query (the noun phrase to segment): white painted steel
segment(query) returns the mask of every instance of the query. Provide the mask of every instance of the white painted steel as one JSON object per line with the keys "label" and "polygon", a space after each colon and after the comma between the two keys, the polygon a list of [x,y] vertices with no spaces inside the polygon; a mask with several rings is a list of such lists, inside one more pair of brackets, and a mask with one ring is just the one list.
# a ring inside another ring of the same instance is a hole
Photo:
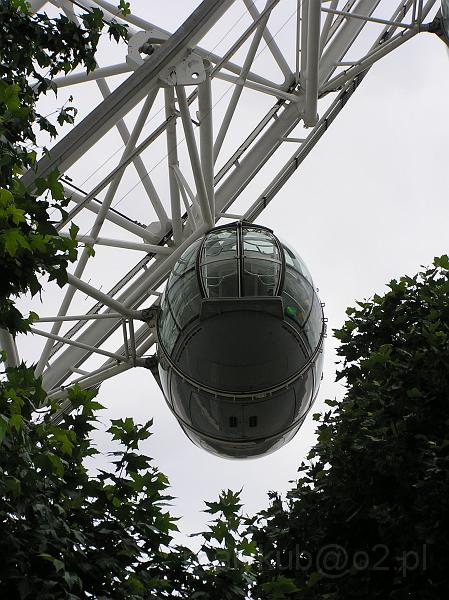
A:
{"label": "white painted steel", "polygon": [[[216,138],[213,150],[214,162],[215,162],[220,152],[223,142],[232,120],[239,100],[242,93],[244,84],[253,62],[261,40],[264,34],[269,16],[267,15],[260,20],[244,62],[238,78],[235,82],[236,84]],[[267,9],[271,2],[267,1]]]}
{"label": "white painted steel", "polygon": [[[89,246],[101,245],[132,250],[136,250],[151,253],[167,255],[171,254],[172,250],[171,248],[165,246],[161,246],[153,244],[142,243],[99,237],[95,238],[90,235],[78,235],[74,238],[81,243],[87,244]],[[71,238],[70,234],[65,232],[61,232],[60,235],[66,238]]]}
{"label": "white painted steel", "polygon": [[190,113],[186,95],[184,87],[180,86],[176,86],[176,90],[177,98],[181,114],[181,118],[188,149],[192,169],[196,187],[198,200],[202,214],[204,222],[209,228],[213,227],[215,220],[212,214],[207,192],[206,185],[199,154],[194,134],[193,126]]}
{"label": "white painted steel", "polygon": [[303,120],[305,125],[309,127],[315,125],[318,120],[317,108],[318,102],[318,74],[320,41],[320,30],[321,8],[320,4],[313,1],[309,3],[308,10],[307,35],[307,52],[305,82],[305,104]]}
{"label": "white painted steel", "polygon": [[166,130],[167,144],[167,154],[170,196],[171,203],[172,229],[173,240],[175,244],[180,244],[182,237],[181,208],[180,205],[180,192],[176,177],[174,170],[179,164],[178,160],[177,145],[175,97],[173,87],[168,87],[164,90],[165,98],[165,110],[167,126]]}
{"label": "white painted steel", "polygon": [[215,202],[213,162],[213,122],[212,95],[210,73],[210,66],[206,63],[206,80],[198,86],[198,115],[200,122],[200,149],[202,169],[205,181],[206,190],[212,215],[215,215]]}
{"label": "white painted steel", "polygon": [[[239,3],[247,19],[239,19],[224,37],[218,20],[234,5],[232,0],[205,0],[173,34],[137,14],[124,15],[106,0],[81,0],[71,8],[69,0],[54,0],[55,5],[64,7],[71,18],[77,19],[78,5],[105,10],[105,19],[129,24],[129,39],[148,39],[154,48],[140,59],[135,45],[132,60],[115,59],[113,64],[104,64],[91,74],[75,73],[56,79],[58,89],[97,84],[103,100],[38,162],[38,174],[45,175],[58,166],[66,194],[70,195],[69,216],[57,225],[63,236],[70,236],[66,227],[72,219],[82,225],[75,239],[97,249],[98,254],[111,251],[111,263],[96,270],[96,257],[89,259],[86,247],[68,280],[70,285],[54,314],[39,320],[53,324],[51,331],[38,331],[48,342],[41,351],[38,368],[50,397],[61,400],[61,415],[71,407],[65,399],[68,386],[76,381],[83,387],[95,386],[135,365],[144,365],[144,356],[155,342],[151,327],[144,322],[134,333],[133,319],[142,318],[142,305],[151,306],[170,270],[187,247],[220,219],[256,219],[309,154],[353,94],[372,65],[425,28],[424,21],[438,3],[434,0],[423,3],[412,0],[333,0],[329,2],[268,0],[262,8],[250,0]],[[205,61],[197,85],[180,85],[176,73],[180,60],[188,70],[189,59]],[[283,167],[272,170],[269,183],[261,186],[259,174],[282,147],[298,145]],[[67,315],[77,289],[93,300],[85,314]],[[262,100],[252,127],[247,127],[239,115],[256,97]],[[9,350],[13,365],[19,360],[9,333],[0,331],[1,346]],[[292,40],[290,55],[277,37],[291,20]],[[102,139],[116,129],[123,146],[117,150]],[[228,211],[249,185],[252,191],[244,207]],[[108,357],[102,367],[89,367],[86,362],[97,352]],[[125,336],[122,344],[112,352],[110,344],[121,327]],[[97,160],[85,179],[85,155]],[[36,173],[25,173],[23,182],[32,188]],[[147,254],[137,263],[131,262],[136,250]],[[45,2],[33,1],[33,10],[40,10]],[[128,262],[120,270],[121,250]],[[125,80],[114,88],[115,75]],[[214,173],[214,129],[217,166]],[[97,147],[105,160],[98,165]],[[272,67],[265,69],[267,55],[271,59]],[[123,184],[134,186],[123,195]],[[107,283],[102,282],[103,269],[108,274]],[[218,36],[220,51],[212,46]],[[133,184],[127,183],[134,167]],[[272,25],[276,17],[283,27]]]}
{"label": "white painted steel", "polygon": [[42,158],[38,163],[36,170],[30,170],[24,176],[22,181],[25,186],[31,187],[37,176],[43,177],[57,168],[62,172],[71,166],[121,118],[125,115],[157,85],[157,79],[161,70],[181,59],[185,54],[188,45],[194,45],[227,9],[232,4],[233,0],[209,0],[200,5],[190,16],[187,20],[162,46],[155,50],[154,54],[96,108],[77,126],[55,145],[51,154]]}
{"label": "white painted steel", "polygon": [[125,362],[124,357],[118,354],[109,352],[105,350],[84,344],[75,340],[56,335],[36,328],[31,326],[30,332],[37,335],[57,341],[61,341],[65,344],[76,347],[106,356],[120,362]]}
{"label": "white painted steel", "polygon": [[17,367],[20,363],[19,355],[17,347],[14,339],[12,335],[6,330],[0,328],[0,347],[6,354],[6,359],[5,363],[7,367]]}

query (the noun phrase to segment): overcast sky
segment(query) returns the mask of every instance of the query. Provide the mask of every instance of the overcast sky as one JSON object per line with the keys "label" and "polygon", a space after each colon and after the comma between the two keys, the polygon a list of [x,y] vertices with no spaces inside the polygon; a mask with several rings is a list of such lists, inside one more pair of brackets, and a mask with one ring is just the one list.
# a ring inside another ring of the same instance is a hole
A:
{"label": "overcast sky", "polygon": [[[325,306],[329,332],[325,352],[324,380],[313,413],[322,409],[324,398],[342,398],[344,387],[334,383],[336,362],[332,329],[343,324],[346,306],[385,290],[385,282],[406,273],[412,274],[436,256],[448,252],[449,203],[447,190],[449,146],[449,62],[445,46],[434,36],[422,33],[375,65],[337,119],[295,174],[258,220],[298,250],[308,265]],[[314,423],[310,415],[293,441],[270,456],[241,462],[222,459],[208,454],[188,441],[165,404],[162,395],[148,371],[134,369],[104,383],[99,394],[100,401],[106,406],[105,419],[131,416],[141,422],[154,417],[154,434],[142,447],[170,479],[174,513],[182,517],[180,527],[184,534],[202,529],[207,518],[202,512],[204,500],[215,499],[221,489],[241,490],[245,509],[249,514],[267,505],[267,490],[286,491],[297,476],[297,468],[313,443]],[[185,2],[151,3],[142,2],[130,3],[137,12],[168,29],[174,30],[198,2]],[[289,17],[296,2],[283,0],[279,23]],[[80,177],[90,175],[85,164],[75,173]],[[98,434],[99,447],[104,447],[104,435]],[[251,112],[250,102],[245,110]]]}

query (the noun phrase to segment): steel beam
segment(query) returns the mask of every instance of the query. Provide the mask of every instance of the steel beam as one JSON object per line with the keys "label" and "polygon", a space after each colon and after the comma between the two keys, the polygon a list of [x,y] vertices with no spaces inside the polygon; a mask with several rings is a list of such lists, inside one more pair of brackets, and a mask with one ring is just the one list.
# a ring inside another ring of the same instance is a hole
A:
{"label": "steel beam", "polygon": [[[114,212],[109,210],[105,218],[116,225],[129,232],[145,240],[150,244],[154,242],[154,234],[150,233],[147,229],[131,220]],[[83,196],[78,192],[73,190],[67,185],[63,185],[66,196],[70,198],[75,203],[82,206],[91,211],[98,214],[101,209],[101,202],[92,197],[86,201],[89,195]]]}
{"label": "steel beam", "polygon": [[[213,152],[214,162],[216,161],[235,112],[238,103],[240,98],[247,75],[253,62],[268,21],[269,15],[261,19],[256,30],[245,59],[230,100],[224,116],[214,145]],[[271,4],[268,0],[267,7]]]}
{"label": "steel beam", "polygon": [[173,168],[179,165],[178,160],[176,122],[176,112],[174,91],[173,87],[168,87],[164,89],[165,111],[167,126],[166,130],[168,171],[172,221],[173,240],[176,245],[182,242],[182,226],[180,202],[180,192],[177,180]]}
{"label": "steel beam", "polygon": [[200,154],[202,169],[205,181],[206,190],[212,215],[215,222],[215,203],[214,180],[213,149],[213,114],[210,69],[206,64],[206,80],[198,86],[198,104],[200,124]]}
{"label": "steel beam", "polygon": [[109,357],[120,362],[126,362],[126,358],[123,356],[85,344],[62,336],[57,335],[41,330],[31,327],[30,330],[31,333],[57,341],[60,341],[67,345],[72,346],[86,350],[92,353],[95,353]]}
{"label": "steel beam", "polygon": [[[164,40],[168,39],[173,34],[168,31],[138,16],[131,13],[125,16],[122,15],[116,6],[104,0],[97,0],[96,4],[102,8],[119,15],[121,20],[133,25],[145,31],[150,31]],[[231,72],[238,74],[241,68],[240,66],[229,61],[228,59],[218,55],[212,51],[196,46],[194,50],[196,54],[200,55],[204,59],[209,61]],[[270,86],[275,84],[273,82],[255,73],[251,72],[247,75],[249,80]],[[270,12],[279,1],[281,0],[272,0],[272,6],[270,6]]]}
{"label": "steel beam", "polygon": [[31,8],[32,12],[35,13],[36,13],[41,10],[41,9],[47,2],[47,0],[30,0]]}
{"label": "steel beam", "polygon": [[320,3],[313,1],[309,2],[308,11],[307,55],[307,62],[305,80],[305,104],[303,120],[305,125],[309,127],[315,125],[318,120],[317,110],[318,98],[318,71],[320,38],[320,28],[321,8]]}
{"label": "steel beam", "polygon": [[[141,312],[133,310],[152,294],[152,289],[157,288],[165,278],[184,251],[209,228],[203,225],[195,231],[179,246],[173,252],[169,257],[165,257],[150,271],[141,273],[139,277],[127,287],[115,301],[101,292],[97,292],[97,299],[117,312],[126,316],[135,317],[137,312],[139,317]],[[43,374],[43,386],[49,391],[58,386],[63,384],[70,374],[69,367],[78,367],[89,356],[88,352],[75,348],[70,348],[63,351]],[[83,343],[93,346],[98,346],[118,328],[120,322],[112,319],[105,319],[94,322],[83,331],[77,340]],[[88,289],[82,281],[79,285],[84,285],[84,291],[93,297],[92,289]],[[73,277],[69,276],[69,282],[73,283]],[[122,310],[124,305],[127,311]],[[108,304],[102,301],[107,300]]]}
{"label": "steel beam", "polygon": [[206,186],[195,138],[187,100],[184,87],[180,86],[176,86],[176,92],[186,141],[196,187],[197,196],[204,222],[209,228],[214,226],[215,220],[212,214],[207,192]]}
{"label": "steel beam", "polygon": [[27,188],[32,188],[37,177],[45,177],[56,169],[63,173],[71,166],[122,117],[141,101],[157,83],[159,73],[166,67],[179,61],[188,47],[194,46],[235,0],[204,0],[172,36],[165,42],[123,83],[113,92],[81,122],[76,126],[59,142],[51,150],[49,156],[45,156],[39,161],[35,169],[30,169],[22,178],[22,182]]}
{"label": "steel beam", "polygon": [[[84,243],[90,246],[101,245],[118,248],[141,251],[149,253],[168,255],[173,251],[173,248],[152,244],[132,242],[132,241],[113,239],[100,237],[94,238],[89,235],[79,235],[75,238],[79,243]],[[71,239],[70,233],[61,232],[59,236]]]}
{"label": "steel beam", "polygon": [[16,344],[14,339],[10,332],[4,329],[0,329],[0,349],[6,353],[6,358],[5,363],[7,367],[15,367],[19,366],[20,362],[19,356]]}
{"label": "steel beam", "polygon": [[[306,110],[314,105],[316,93],[310,83],[308,65],[301,69],[301,83],[306,83],[297,94],[293,81],[290,89],[280,89],[271,84],[271,91],[279,100],[254,131],[241,145],[215,178],[216,196],[216,216],[232,217],[226,210],[253,179],[281,145],[294,139],[302,143],[284,168],[276,175],[243,217],[253,220],[271,200],[312,149],[341,109],[370,66],[366,60],[386,54],[394,48],[396,37],[389,46],[382,37],[376,49],[367,55],[355,67],[363,67],[361,71],[352,70],[340,75],[343,92],[305,140],[289,137]],[[149,297],[151,290],[162,282],[183,250],[208,227],[206,201],[213,220],[214,212],[211,208],[208,175],[205,168],[208,158],[202,150],[210,147],[208,125],[203,128],[204,116],[212,103],[209,99],[199,106],[200,134],[200,154],[197,149],[188,107],[196,92],[182,100],[182,90],[179,94],[186,125],[191,161],[196,178],[201,176],[197,199],[189,187],[182,184],[182,174],[175,164],[172,168],[180,191],[189,209],[188,197],[194,205],[200,200],[203,222],[196,231],[167,257],[158,255],[147,272],[139,273],[136,267],[127,279],[127,289],[107,295],[109,307],[111,298],[133,312]],[[312,71],[322,94],[329,93],[328,83],[337,64],[341,62],[380,0],[359,0],[346,3],[343,11],[353,10],[361,19],[351,19],[339,14],[333,23],[329,13],[320,36],[314,36],[314,50],[306,44],[301,60],[313,59],[313,64],[318,63],[313,56],[318,41],[318,50],[326,46],[318,69]],[[86,359],[91,354],[87,348],[72,348],[61,351],[45,373],[44,385],[58,394],[64,392],[59,388]],[[122,318],[110,313],[112,308],[107,310],[102,317],[86,325],[76,341],[89,348],[100,347],[122,323]],[[215,77],[231,78],[238,85],[235,77],[220,70],[227,68],[230,58],[249,36],[247,30],[224,57],[220,57],[212,73]],[[261,93],[264,86],[249,69],[245,85],[257,87]],[[150,347],[152,339],[145,324],[138,330]],[[102,382],[105,371],[94,375],[90,381]],[[307,19],[306,38],[310,43],[312,30]],[[88,197],[86,204],[91,211],[96,204]],[[229,71],[238,75],[243,68],[235,66]],[[388,22],[391,31],[397,21],[396,17]],[[158,130],[163,131],[168,125],[166,120]],[[140,225],[130,224],[136,234]],[[127,349],[123,346],[116,354],[122,355]],[[199,102],[207,99],[199,92]],[[115,215],[109,210],[106,219]],[[315,0],[308,0],[309,5],[315,4]],[[253,31],[259,26],[252,23]],[[132,242],[136,246],[146,246]],[[98,4],[107,4],[102,0]],[[412,3],[408,1],[402,7]]]}

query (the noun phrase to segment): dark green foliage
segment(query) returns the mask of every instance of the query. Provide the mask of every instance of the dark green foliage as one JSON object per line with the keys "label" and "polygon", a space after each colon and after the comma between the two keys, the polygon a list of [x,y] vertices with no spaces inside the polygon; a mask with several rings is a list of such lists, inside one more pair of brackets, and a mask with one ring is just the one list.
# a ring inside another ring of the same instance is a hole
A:
{"label": "dark green foliage", "polygon": [[252,529],[260,550],[258,598],[274,598],[271,586],[283,577],[283,584],[295,586],[281,598],[344,600],[354,598],[442,600],[449,590],[449,408],[449,260],[444,256],[434,261],[434,266],[414,276],[391,281],[388,292],[347,311],[349,319],[334,335],[342,341],[338,351],[344,363],[337,379],[346,379],[347,392],[342,402],[327,401],[331,410],[319,419],[318,441],[299,470],[302,475],[284,503],[273,493],[271,507],[260,515]]}
{"label": "dark green foliage", "polygon": [[[55,425],[55,405],[39,411],[46,397],[40,383],[25,366],[9,370],[0,387],[0,598],[19,600],[178,598],[193,600],[348,600],[352,598],[388,600],[442,600],[449,590],[449,301],[448,256],[443,256],[421,274],[390,282],[388,292],[347,311],[349,319],[336,334],[343,363],[339,378],[346,381],[347,391],[343,402],[327,401],[330,409],[324,416],[317,415],[319,440],[299,469],[301,476],[284,503],[276,492],[271,495],[271,507],[250,519],[242,519],[239,493],[223,492],[217,502],[207,503],[207,510],[214,518],[198,552],[173,544],[175,520],[166,509],[168,480],[138,448],[150,434],[151,421],[140,427],[130,417],[113,421],[108,431],[117,447],[109,468],[92,475],[84,464],[97,453],[90,439],[100,407],[93,391],[72,390],[69,397],[76,410]],[[72,124],[77,111],[70,105],[61,107],[53,122],[35,111],[40,94],[53,93],[52,78],[80,65],[93,70],[95,51],[103,25],[101,10],[85,11],[80,27],[64,17],[30,16],[25,0],[2,0],[0,8],[0,326],[14,332],[26,330],[33,315],[26,320],[13,305],[17,294],[39,292],[42,273],[64,285],[68,262],[76,258],[76,225],[71,225],[71,239],[60,239],[48,214],[55,207],[63,214],[66,203],[57,171],[37,183],[33,193],[20,185],[21,172],[36,165],[36,131],[42,130],[55,137],[58,125]],[[113,23],[108,32],[116,41],[127,34],[123,27]],[[127,15],[130,3],[120,0],[119,9]]]}
{"label": "dark green foliage", "polygon": [[[36,111],[36,103],[42,94],[53,93],[52,79],[59,74],[68,72],[80,65],[88,71],[95,67],[94,55],[103,26],[102,12],[97,9],[80,15],[83,23],[79,26],[62,15],[52,20],[46,14],[29,15],[27,2],[16,0],[3,0],[0,4],[0,308],[0,327],[5,327],[13,333],[26,330],[29,323],[14,306],[14,297],[27,291],[34,295],[41,290],[40,275],[47,274],[61,286],[67,281],[66,270],[69,261],[76,260],[76,241],[59,237],[49,216],[49,209],[58,209],[64,216],[66,203],[62,186],[58,181],[59,174],[55,171],[44,180],[37,180],[35,193],[25,189],[20,182],[21,172],[36,165],[36,131],[45,131],[52,137],[57,136],[57,124],[73,123],[77,109],[66,105],[58,111],[54,122]],[[108,27],[110,35],[117,39],[126,35],[124,27],[114,23]]]}
{"label": "dark green foliage", "polygon": [[36,412],[46,397],[39,381],[34,380],[33,371],[22,366],[7,370],[8,380],[0,383],[0,557],[0,597],[10,600],[85,599],[150,599],[163,598],[243,600],[251,578],[249,565],[238,557],[250,555],[256,547],[241,537],[242,520],[238,493],[224,492],[216,503],[208,503],[208,512],[216,516],[199,554],[173,544],[172,533],[176,529],[175,520],[164,507],[172,498],[166,494],[168,479],[152,465],[150,458],[139,451],[139,444],[149,437],[151,424],[138,425],[130,418],[113,420],[108,431],[117,448],[109,454],[114,462],[94,476],[86,469],[85,460],[98,454],[89,437],[97,422],[95,414],[102,408],[95,399],[96,392],[76,388],[69,393],[75,410],[58,425],[54,424],[55,406]]}
{"label": "dark green foliage", "polygon": [[[163,549],[171,543],[171,531],[176,529],[173,518],[163,509],[170,497],[163,493],[168,484],[166,477],[150,464],[150,459],[138,452],[139,442],[149,437],[150,422],[138,427],[131,419],[113,421],[109,432],[122,446],[115,453],[111,471],[101,471],[95,478],[86,471],[85,459],[98,453],[88,439],[96,420],[94,413],[102,407],[93,399],[97,392],[74,389],[69,396],[77,409],[58,426],[52,422],[53,408],[36,417],[35,408],[46,398],[39,381],[34,380],[32,370],[22,367],[8,370],[9,381],[0,385],[0,557],[0,597],[10,600],[17,598],[126,598],[155,597],[152,593],[165,583],[156,581],[165,573]],[[143,584],[138,574],[143,569],[145,583],[154,578],[150,594],[142,595]]]}

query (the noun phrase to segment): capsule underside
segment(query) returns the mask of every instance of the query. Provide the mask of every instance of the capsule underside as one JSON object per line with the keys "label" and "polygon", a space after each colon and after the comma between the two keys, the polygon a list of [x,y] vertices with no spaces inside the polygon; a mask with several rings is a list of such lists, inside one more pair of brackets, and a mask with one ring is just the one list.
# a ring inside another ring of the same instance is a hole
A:
{"label": "capsule underside", "polygon": [[174,267],[161,302],[161,309],[158,321],[158,343],[159,372],[166,401],[188,437],[197,445],[220,456],[239,458],[258,456],[274,451],[291,439],[298,430],[315,398],[321,378],[324,323],[322,309],[309,273],[299,257],[266,228],[237,222],[229,226],[216,228],[189,248]]}

